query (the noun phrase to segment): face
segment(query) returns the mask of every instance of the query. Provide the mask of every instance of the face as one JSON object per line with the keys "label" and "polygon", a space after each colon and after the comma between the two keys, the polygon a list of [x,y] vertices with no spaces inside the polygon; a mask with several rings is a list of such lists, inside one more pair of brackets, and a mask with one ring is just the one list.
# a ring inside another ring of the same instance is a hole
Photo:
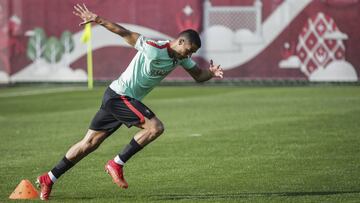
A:
{"label": "face", "polygon": [[180,59],[188,58],[199,49],[198,48],[196,45],[185,39],[180,39],[179,42],[177,52],[178,56],[176,56]]}

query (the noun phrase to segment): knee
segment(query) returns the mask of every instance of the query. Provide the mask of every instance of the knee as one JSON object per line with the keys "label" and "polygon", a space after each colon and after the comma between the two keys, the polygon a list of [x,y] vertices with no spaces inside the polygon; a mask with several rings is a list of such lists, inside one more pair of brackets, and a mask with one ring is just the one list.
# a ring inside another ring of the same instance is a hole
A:
{"label": "knee", "polygon": [[157,126],[156,124],[155,130],[155,134],[159,136],[159,135],[163,134],[164,130],[165,130],[164,125],[160,122]]}
{"label": "knee", "polygon": [[164,124],[163,126],[162,122],[159,122],[155,123],[155,124],[151,126],[150,131],[151,137],[155,137],[155,138],[161,135],[162,133],[163,135],[164,129]]}

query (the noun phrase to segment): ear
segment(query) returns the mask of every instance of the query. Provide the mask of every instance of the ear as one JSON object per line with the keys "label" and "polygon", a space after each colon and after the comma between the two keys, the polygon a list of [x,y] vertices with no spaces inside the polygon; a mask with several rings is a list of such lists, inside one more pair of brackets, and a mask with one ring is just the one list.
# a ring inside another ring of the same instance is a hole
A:
{"label": "ear", "polygon": [[178,44],[181,45],[186,42],[185,41],[183,38],[182,39],[181,37],[178,41]]}

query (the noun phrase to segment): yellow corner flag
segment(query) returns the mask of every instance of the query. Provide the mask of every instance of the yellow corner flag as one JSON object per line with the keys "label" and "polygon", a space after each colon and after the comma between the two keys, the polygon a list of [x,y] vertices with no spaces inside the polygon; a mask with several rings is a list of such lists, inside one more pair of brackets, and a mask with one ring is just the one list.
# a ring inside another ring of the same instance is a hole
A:
{"label": "yellow corner flag", "polygon": [[93,67],[92,52],[92,48],[91,39],[92,35],[91,28],[91,23],[89,23],[85,25],[84,31],[82,36],[81,39],[82,42],[87,44],[87,63],[88,81],[88,87],[89,89],[93,89]]}

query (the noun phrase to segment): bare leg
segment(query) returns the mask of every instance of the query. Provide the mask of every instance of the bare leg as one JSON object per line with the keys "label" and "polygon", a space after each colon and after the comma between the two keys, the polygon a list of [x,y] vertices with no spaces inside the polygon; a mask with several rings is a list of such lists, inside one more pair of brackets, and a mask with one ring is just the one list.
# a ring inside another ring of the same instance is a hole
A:
{"label": "bare leg", "polygon": [[49,172],[42,175],[37,178],[37,182],[41,188],[40,199],[44,200],[48,200],[51,192],[53,183],[63,174],[72,167],[83,158],[90,153],[96,149],[107,137],[107,133],[103,131],[95,131],[89,129],[86,134],[84,138],[79,142],[72,146],[68,151],[63,159]]}
{"label": "bare leg", "polygon": [[97,131],[91,130],[89,129],[83,139],[71,147],[67,152],[65,156],[68,160],[75,164],[90,153],[97,149],[100,145],[107,137],[107,133],[104,131]]}
{"label": "bare leg", "polygon": [[125,179],[123,175],[123,166],[127,160],[128,160],[145,146],[154,140],[163,133],[164,129],[163,125],[158,118],[154,117],[155,118],[149,119],[145,118],[145,123],[137,126],[141,129],[133,138],[128,145],[126,145],[122,152],[116,156],[113,160],[108,161],[108,162],[105,166],[107,172],[111,176],[113,180],[119,187],[123,188],[127,188],[128,184]]}
{"label": "bare leg", "polygon": [[141,130],[135,134],[134,138],[131,140],[129,144],[125,146],[121,153],[118,154],[114,159],[115,162],[120,165],[124,165],[131,157],[141,150],[141,149],[154,140],[162,134],[164,130],[163,124],[162,123],[158,118],[154,117],[155,118],[149,119],[145,118],[145,122],[143,124],[136,126],[142,129]]}
{"label": "bare leg", "polygon": [[142,130],[141,130],[135,134],[134,138],[138,144],[139,144],[143,147],[145,146],[154,140],[161,135],[164,131],[164,127],[161,121],[156,117],[149,119],[145,118],[145,123],[137,127],[142,128]]}

